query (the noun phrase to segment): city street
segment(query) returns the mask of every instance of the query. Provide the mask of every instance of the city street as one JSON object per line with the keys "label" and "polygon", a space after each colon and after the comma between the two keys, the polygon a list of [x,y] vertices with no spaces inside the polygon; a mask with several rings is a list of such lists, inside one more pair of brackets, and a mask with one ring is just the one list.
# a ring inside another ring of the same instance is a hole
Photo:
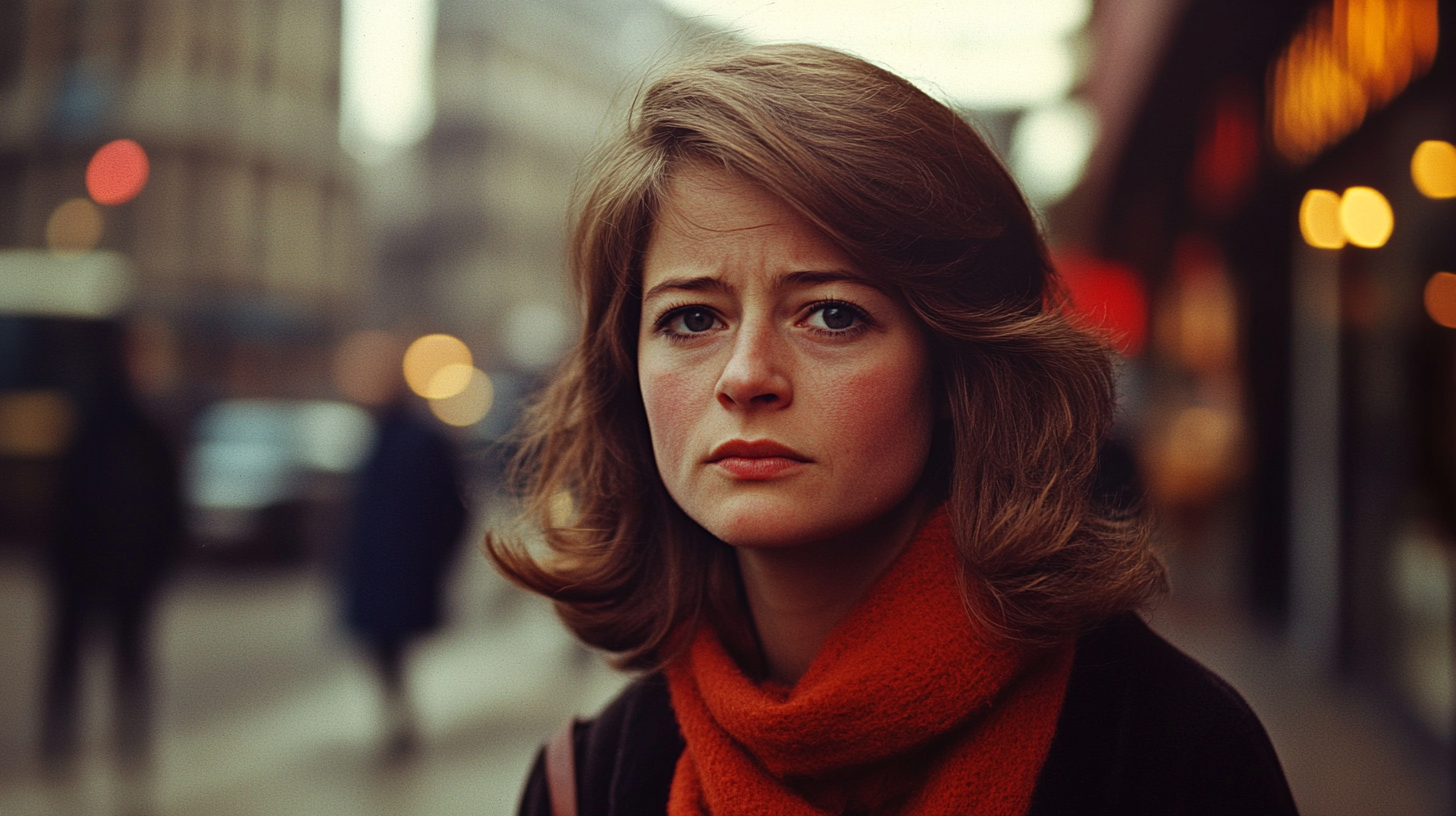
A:
{"label": "city street", "polygon": [[[945,748],[989,721],[1036,745],[1026,710],[1057,711],[1025,675],[998,684],[987,705],[919,733],[935,695],[956,700],[953,640],[929,637],[963,599],[1003,612],[1010,634],[1083,633],[1162,588],[1155,555],[1168,567],[1169,593],[1137,609],[1151,628],[1241,693],[1277,750],[1278,768],[1236,700],[1199,711],[1199,674],[1120,660],[1184,713],[1133,704],[1098,738],[1059,730],[1069,765],[1107,759],[1102,791],[1043,773],[1082,812],[1096,794],[1158,808],[1239,791],[1287,811],[1280,768],[1303,816],[1454,816],[1456,806],[1456,0],[1034,0],[1026,3],[844,0],[271,0],[265,3],[0,1],[0,550],[0,816],[513,816],[539,747],[575,717],[592,718],[634,678],[570,636],[549,602],[502,579],[479,547],[487,530],[515,530],[513,490],[571,540],[553,596],[604,604],[631,617],[582,623],[614,649],[651,624],[684,638],[706,630],[661,607],[711,609],[734,654],[774,684],[825,675],[846,641],[879,659],[842,658],[855,693],[835,747],[814,742],[814,704],[772,730],[790,744],[777,762],[741,731],[733,738],[788,792],[857,813],[994,791],[939,783],[985,759]],[[865,598],[918,509],[944,500],[969,569],[953,592],[948,560],[881,583],[885,621]],[[755,799],[694,740],[693,766],[714,813]],[[1116,715],[1129,690],[1084,683],[1081,709]],[[1035,770],[1034,750],[996,762]]]}
{"label": "city street", "polygon": [[[35,752],[44,609],[43,587],[33,563],[10,549],[0,561],[0,687],[0,812],[6,816],[148,814],[156,816],[343,816],[347,814],[486,815],[513,813],[526,769],[540,742],[572,714],[594,712],[625,681],[595,656],[572,644],[546,604],[506,585],[475,551],[464,552],[454,584],[452,624],[415,653],[412,682],[421,718],[421,748],[407,761],[389,762],[381,751],[379,699],[367,668],[337,625],[331,587],[319,573],[185,573],[166,598],[158,633],[159,728],[155,769],[148,782],[129,779],[108,760],[104,655],[93,653],[85,703],[86,743],[78,768],[68,777],[48,779],[39,773]],[[1421,754],[1370,702],[1350,689],[1320,681],[1204,582],[1176,594],[1152,614],[1153,626],[1235,683],[1258,712],[1276,743],[1303,813],[1309,816],[1422,816],[1444,812],[1438,756]]]}
{"label": "city street", "polygon": [[10,816],[119,813],[247,815],[308,814],[505,814],[513,811],[529,761],[542,740],[571,715],[596,710],[624,681],[598,658],[572,644],[546,604],[505,585],[476,552],[467,551],[457,575],[452,626],[423,644],[414,655],[411,682],[421,721],[421,746],[411,758],[391,762],[381,750],[378,692],[364,663],[337,626],[331,586],[319,574],[185,574],[167,597],[158,626],[159,717],[155,768],[149,782],[132,781],[116,771],[108,756],[107,669],[99,649],[91,656],[84,704],[85,740],[75,773],[60,779],[43,779],[35,759],[45,598],[35,567],[11,552],[0,563],[0,613],[6,621],[0,646],[0,812]]}

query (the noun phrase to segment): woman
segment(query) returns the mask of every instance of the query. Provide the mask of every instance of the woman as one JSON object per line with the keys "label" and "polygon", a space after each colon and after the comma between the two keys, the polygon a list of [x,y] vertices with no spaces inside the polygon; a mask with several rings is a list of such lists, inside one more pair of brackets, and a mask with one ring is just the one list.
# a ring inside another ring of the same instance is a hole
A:
{"label": "woman", "polygon": [[486,541],[491,556],[511,579],[554,600],[566,624],[587,644],[618,654],[622,667],[646,672],[594,721],[575,725],[531,774],[521,811],[528,814],[1066,813],[1293,812],[1287,786],[1262,728],[1233,690],[1153,634],[1131,611],[1161,590],[1164,578],[1141,523],[1090,501],[1097,448],[1113,413],[1108,352],[1062,317],[1059,288],[1031,212],[1004,168],[965,121],[906,82],[861,60],[824,48],[785,44],[716,54],[673,69],[642,93],[627,131],[604,149],[580,199],[571,263],[587,315],[581,342],[533,415],[518,464],[526,495],[555,555],[543,562],[496,538]]}

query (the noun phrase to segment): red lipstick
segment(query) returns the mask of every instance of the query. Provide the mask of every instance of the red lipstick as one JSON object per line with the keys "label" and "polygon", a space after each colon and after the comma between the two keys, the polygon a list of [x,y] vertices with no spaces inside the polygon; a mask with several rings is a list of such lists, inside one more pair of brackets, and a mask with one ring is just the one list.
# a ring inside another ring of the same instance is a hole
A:
{"label": "red lipstick", "polygon": [[739,480],[758,481],[773,479],[795,469],[812,460],[794,450],[771,440],[746,441],[742,440],[731,440],[713,448],[707,461],[731,477]]}

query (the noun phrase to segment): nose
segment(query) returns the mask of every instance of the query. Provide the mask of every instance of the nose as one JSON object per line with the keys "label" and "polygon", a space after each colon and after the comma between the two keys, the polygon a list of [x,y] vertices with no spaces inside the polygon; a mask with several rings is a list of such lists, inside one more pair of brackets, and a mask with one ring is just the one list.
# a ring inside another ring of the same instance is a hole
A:
{"label": "nose", "polygon": [[771,325],[749,321],[741,326],[735,336],[731,354],[716,385],[718,402],[725,408],[785,408],[792,402],[792,385],[788,370],[788,350],[784,346],[784,341]]}

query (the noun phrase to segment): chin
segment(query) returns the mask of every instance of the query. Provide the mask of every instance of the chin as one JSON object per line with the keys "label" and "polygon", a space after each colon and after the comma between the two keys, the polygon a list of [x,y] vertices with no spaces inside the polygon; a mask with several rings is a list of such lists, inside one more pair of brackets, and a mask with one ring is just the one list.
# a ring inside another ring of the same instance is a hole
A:
{"label": "chin", "polygon": [[729,531],[724,535],[716,536],[724,543],[736,548],[751,549],[775,549],[792,547],[812,541],[819,537],[796,530],[786,530],[781,527],[768,528],[758,524],[750,524]]}
{"label": "chin", "polygon": [[804,508],[770,500],[755,499],[751,500],[731,500],[718,504],[696,519],[706,530],[725,543],[733,547],[766,548],[789,547],[823,538],[824,525],[816,523],[813,512],[805,512]]}
{"label": "chin", "polygon": [[733,547],[756,549],[774,549],[818,543],[851,531],[874,519],[878,514],[866,519],[859,516],[848,517],[836,512],[819,512],[814,508],[806,508],[800,503],[782,504],[769,501],[726,502],[715,507],[699,523],[718,539]]}

